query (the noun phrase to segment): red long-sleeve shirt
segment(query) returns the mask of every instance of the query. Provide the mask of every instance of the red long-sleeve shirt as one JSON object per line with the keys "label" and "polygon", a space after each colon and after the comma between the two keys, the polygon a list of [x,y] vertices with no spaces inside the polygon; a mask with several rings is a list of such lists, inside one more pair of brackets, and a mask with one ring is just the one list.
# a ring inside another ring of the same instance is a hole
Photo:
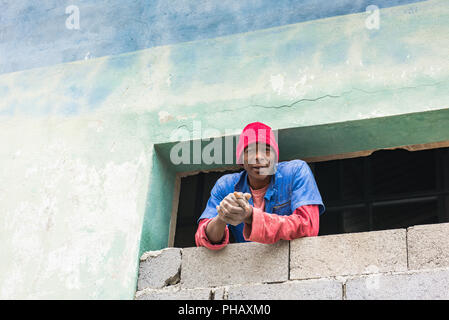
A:
{"label": "red long-sleeve shirt", "polygon": [[[318,205],[306,205],[298,207],[290,216],[277,215],[265,212],[260,208],[253,207],[252,223],[244,225],[243,233],[245,240],[269,244],[277,242],[279,240],[291,240],[302,237],[311,236],[317,236],[319,229],[319,210]],[[229,230],[226,225],[224,238],[221,243],[215,244],[211,243],[208,238],[206,232],[206,228],[211,219],[202,219],[199,224],[195,237],[196,245],[206,247],[213,250],[219,250],[226,246],[229,242]]]}

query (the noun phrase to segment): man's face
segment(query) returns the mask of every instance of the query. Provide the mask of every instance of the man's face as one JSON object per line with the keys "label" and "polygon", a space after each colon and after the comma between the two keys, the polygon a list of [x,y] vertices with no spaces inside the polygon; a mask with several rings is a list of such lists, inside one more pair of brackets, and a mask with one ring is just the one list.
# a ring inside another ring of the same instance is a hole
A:
{"label": "man's face", "polygon": [[257,142],[252,144],[245,148],[243,155],[243,165],[249,176],[255,179],[260,180],[264,180],[269,175],[273,175],[275,166],[276,156],[276,152],[268,144],[262,143]]}

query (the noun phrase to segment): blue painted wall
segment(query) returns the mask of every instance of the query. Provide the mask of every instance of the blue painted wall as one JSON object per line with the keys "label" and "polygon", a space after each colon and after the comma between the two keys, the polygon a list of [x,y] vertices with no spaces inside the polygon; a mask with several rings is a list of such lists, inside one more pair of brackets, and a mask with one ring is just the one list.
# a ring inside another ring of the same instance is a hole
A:
{"label": "blue painted wall", "polygon": [[[86,59],[119,54],[164,45],[223,36],[334,16],[362,12],[370,5],[376,5],[381,8],[423,1],[419,0],[341,0],[337,1],[321,0],[238,0],[126,0],[58,0],[34,1],[1,0],[0,5],[0,73],[4,73]],[[70,30],[66,28],[66,21],[69,16],[65,10],[68,5],[76,5],[80,11],[80,30]]]}

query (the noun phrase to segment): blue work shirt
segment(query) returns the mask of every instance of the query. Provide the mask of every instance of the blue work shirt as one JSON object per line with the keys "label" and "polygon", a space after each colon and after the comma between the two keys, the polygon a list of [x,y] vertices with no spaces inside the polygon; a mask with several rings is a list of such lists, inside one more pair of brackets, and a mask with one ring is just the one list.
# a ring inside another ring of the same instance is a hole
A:
{"label": "blue work shirt", "polygon": [[[315,204],[319,206],[319,215],[324,214],[325,208],[312,172],[310,168],[306,162],[302,160],[293,160],[291,161],[279,162],[276,166],[276,170],[274,175],[272,175],[270,183],[264,197],[265,201],[265,212],[280,215],[291,215],[299,206]],[[207,218],[214,218],[218,214],[216,208],[227,195],[235,191],[246,193],[251,193],[248,181],[246,169],[244,171],[225,175],[219,178],[211,191],[211,195],[203,212],[198,221]],[[236,242],[246,242],[243,236],[244,222],[236,226],[228,225],[229,229],[233,234]],[[249,203],[253,206],[253,200],[251,196]]]}

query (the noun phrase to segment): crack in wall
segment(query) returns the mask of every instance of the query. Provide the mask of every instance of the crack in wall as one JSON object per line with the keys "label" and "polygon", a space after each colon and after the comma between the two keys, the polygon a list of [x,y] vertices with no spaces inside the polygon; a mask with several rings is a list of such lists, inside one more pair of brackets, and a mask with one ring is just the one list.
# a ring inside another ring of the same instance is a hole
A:
{"label": "crack in wall", "polygon": [[[171,286],[178,284],[179,284],[181,279],[182,263],[179,263],[179,266],[176,274],[166,280],[165,283],[164,287]],[[183,251],[181,248],[180,253],[180,261],[182,261],[182,255]]]}
{"label": "crack in wall", "polygon": [[258,104],[254,104],[232,109],[224,109],[217,112],[230,112],[238,110],[244,108],[254,108],[275,109],[290,108],[294,106],[303,102],[315,102],[327,98],[335,99],[340,98],[355,91],[359,91],[368,94],[375,94],[385,92],[389,92],[398,90],[413,89],[417,89],[423,87],[433,87],[443,83],[443,81],[439,81],[433,83],[414,86],[407,86],[395,88],[370,91],[369,90],[353,87],[351,87],[351,90],[342,92],[340,95],[325,94],[316,98],[305,98],[295,101],[290,104],[285,104],[278,106],[267,106]]}

